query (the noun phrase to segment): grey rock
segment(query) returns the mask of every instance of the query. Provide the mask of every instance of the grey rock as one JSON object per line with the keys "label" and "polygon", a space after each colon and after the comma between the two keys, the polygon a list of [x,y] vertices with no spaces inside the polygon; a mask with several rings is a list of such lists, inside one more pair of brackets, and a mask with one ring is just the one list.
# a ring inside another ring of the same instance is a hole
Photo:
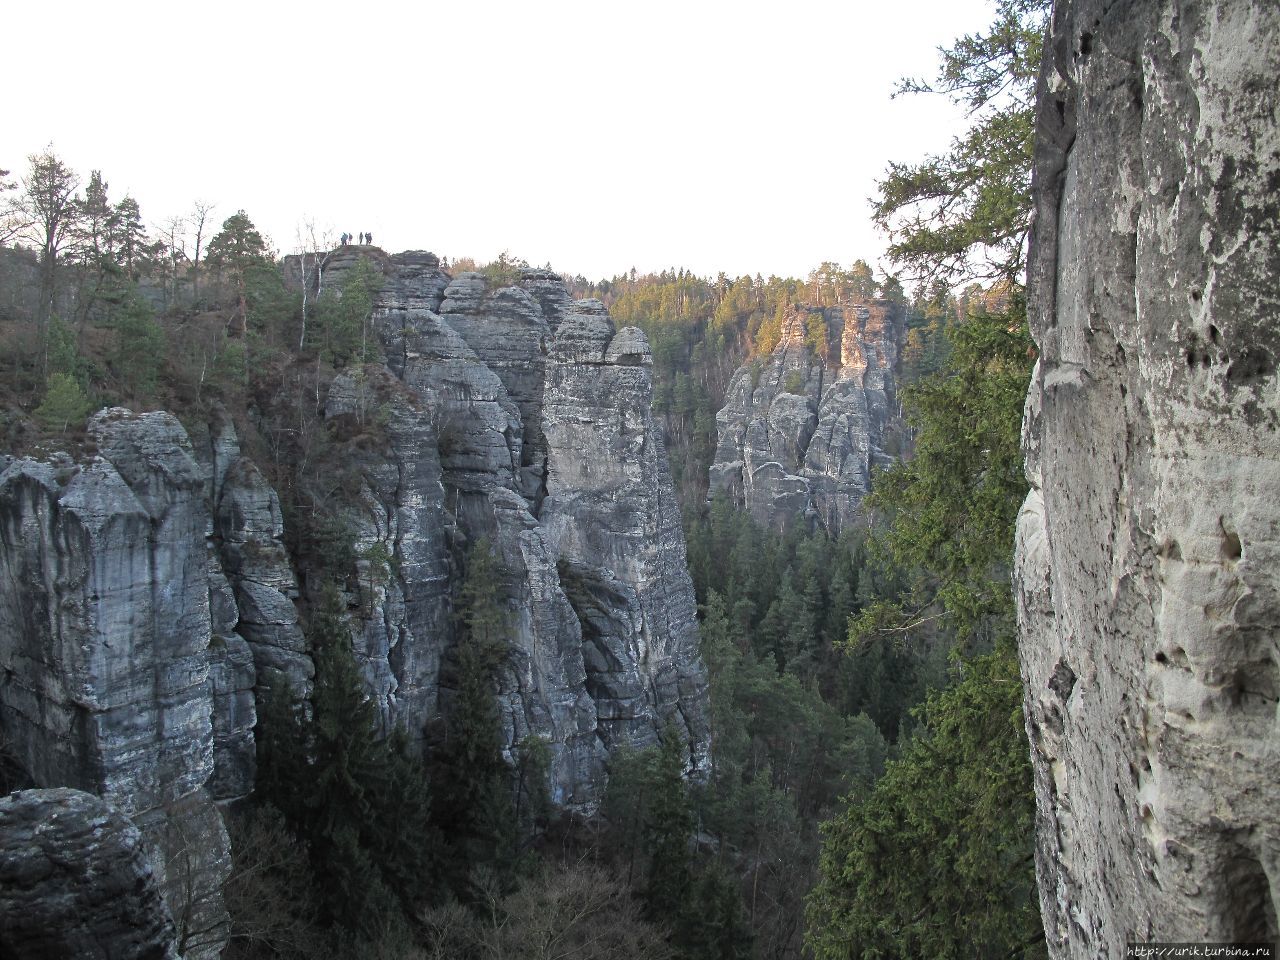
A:
{"label": "grey rock", "polygon": [[551,329],[557,328],[564,315],[570,310],[573,302],[561,277],[552,271],[539,268],[525,268],[520,271],[519,286],[531,295],[538,303],[544,318]]}
{"label": "grey rock", "polygon": [[[834,535],[861,515],[860,503],[869,491],[871,470],[893,460],[883,451],[887,432],[897,418],[893,370],[903,332],[901,309],[886,300],[869,304],[791,312],[784,320],[778,345],[769,357],[759,358],[736,371],[726,392],[725,405],[717,415],[718,447],[710,473],[710,492],[727,494],[764,526],[783,531],[797,522],[820,526]],[[820,316],[830,332],[838,334],[840,358],[824,361],[806,341],[806,322]]]}
{"label": "grey rock", "polygon": [[[427,544],[490,542],[504,571],[498,594],[512,614],[512,644],[498,689],[508,757],[529,734],[545,738],[551,746],[553,795],[560,804],[588,811],[598,804],[608,748],[653,743],[662,724],[672,719],[690,741],[690,768],[701,771],[706,763],[705,679],[698,656],[692,593],[684,560],[683,538],[661,444],[649,411],[652,392],[647,341],[635,328],[618,333],[599,301],[571,302],[560,280],[547,271],[524,271],[519,286],[490,291],[480,274],[462,274],[446,287],[438,312],[378,298],[374,323],[387,345],[404,344],[400,377],[413,401],[402,416],[412,449],[422,449],[433,430],[440,453],[437,473],[399,486],[401,496],[425,483],[439,508]],[[437,580],[434,585],[399,583],[405,601],[437,612],[403,649],[423,667],[421,686],[439,681],[438,709],[449,710],[453,630]],[[591,674],[603,644],[619,663]],[[369,479],[370,500],[385,503],[390,490]],[[603,628],[584,641],[583,614]],[[598,471],[580,492],[576,487],[584,466]],[[369,677],[374,697],[384,696],[378,677]],[[594,522],[606,525],[596,536],[582,533]],[[608,585],[594,593],[582,583]]]}
{"label": "grey rock", "polygon": [[173,920],[146,856],[140,830],[114,806],[85,792],[61,788],[19,791],[0,799],[0,956],[34,960],[176,960],[178,939]]}
{"label": "grey rock", "polygon": [[1037,867],[1049,953],[1056,958],[1122,955],[1126,941],[1275,941],[1280,883],[1280,736],[1276,730],[1280,672],[1274,636],[1280,601],[1280,455],[1275,364],[1280,352],[1280,218],[1275,189],[1275,159],[1280,153],[1274,86],[1280,71],[1280,9],[1273,4],[1146,0],[1122,5],[1076,0],[1056,5],[1040,83],[1034,189],[1035,221],[1029,268],[1029,314],[1040,355],[1026,407],[1024,442],[1031,489],[1018,520],[1015,584],[1037,805]]}
{"label": "grey rock", "polygon": [[[686,563],[685,546],[661,433],[653,421],[651,368],[632,359],[649,356],[643,333],[630,327],[605,340],[602,335],[612,325],[590,300],[564,318],[549,350],[543,426],[548,442],[547,491],[540,518],[565,573],[567,590],[581,620],[587,685],[601,719],[601,737],[608,748],[654,744],[663,723],[675,723],[689,746],[691,771],[705,771],[709,746],[704,669],[699,658],[694,596]],[[584,362],[583,356],[600,357],[601,362]]]}
{"label": "grey rock", "polygon": [[[214,532],[222,567],[233,589],[239,616],[237,631],[249,644],[259,671],[272,671],[301,695],[308,698],[314,670],[294,601],[300,595],[297,583],[283,540],[283,521],[278,496],[250,459],[241,456],[227,467],[219,497],[214,508]],[[274,682],[269,674],[265,682]]]}
{"label": "grey rock", "polygon": [[[159,878],[175,877],[166,894],[178,895],[179,887],[197,891],[187,912],[216,933],[196,956],[214,955],[221,949],[225,920],[219,889],[229,863],[226,837],[205,786],[214,772],[213,697],[208,649],[211,637],[205,481],[182,427],[168,413],[136,414],[117,408],[96,414],[88,428],[98,453],[79,465],[66,457],[15,461],[0,478],[0,672],[0,718],[26,771],[40,787],[73,786],[102,795],[139,823]],[[168,866],[168,835],[198,821],[204,846],[191,883],[180,883]]]}
{"label": "grey rock", "polygon": [[464,273],[448,287],[440,312],[445,322],[463,338],[479,360],[500,379],[509,397],[519,411],[521,422],[521,454],[518,486],[523,495],[536,505],[541,498],[546,447],[541,427],[546,341],[551,330],[537,299],[520,287],[505,287],[487,295],[484,280],[479,274]]}
{"label": "grey rock", "polygon": [[351,422],[354,433],[376,420],[384,426],[386,446],[373,449],[350,443],[348,458],[358,464],[362,481],[355,510],[350,515],[358,557],[355,584],[357,593],[352,619],[356,633],[354,650],[385,727],[402,726],[414,741],[421,740],[427,720],[437,712],[437,684],[440,656],[453,633],[449,603],[451,571],[444,508],[444,493],[433,411],[387,370],[367,366],[364,371],[342,373],[330,388],[324,415],[332,423]]}
{"label": "grey rock", "polygon": [[213,702],[212,724],[213,730],[214,770],[207,787],[216,801],[240,799],[252,792],[256,777],[256,749],[254,731],[257,719],[255,697],[257,673],[251,648],[243,638],[234,633],[218,633],[213,636],[209,650],[210,672]]}

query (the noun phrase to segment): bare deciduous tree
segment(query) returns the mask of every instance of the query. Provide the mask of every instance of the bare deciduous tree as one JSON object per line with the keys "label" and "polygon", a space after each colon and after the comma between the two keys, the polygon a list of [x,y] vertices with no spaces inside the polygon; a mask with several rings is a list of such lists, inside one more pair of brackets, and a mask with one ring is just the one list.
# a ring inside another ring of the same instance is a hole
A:
{"label": "bare deciduous tree", "polygon": [[199,303],[199,277],[200,259],[204,237],[208,224],[208,219],[214,208],[214,204],[198,200],[194,203],[192,211],[188,219],[194,234],[194,253],[192,264],[193,302]]}

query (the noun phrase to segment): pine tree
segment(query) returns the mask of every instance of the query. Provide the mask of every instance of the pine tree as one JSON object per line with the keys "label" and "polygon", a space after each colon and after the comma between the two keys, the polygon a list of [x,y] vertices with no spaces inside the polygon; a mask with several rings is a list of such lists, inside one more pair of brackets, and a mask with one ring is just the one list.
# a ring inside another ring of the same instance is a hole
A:
{"label": "pine tree", "polygon": [[433,818],[446,840],[448,861],[445,867],[452,890],[465,896],[474,895],[468,874],[482,865],[504,876],[512,867],[515,827],[510,770],[502,755],[502,730],[496,695],[497,674],[507,652],[509,622],[499,594],[500,568],[488,542],[482,539],[468,552],[455,609],[458,636],[451,663],[452,696],[444,718],[442,741],[433,752]]}
{"label": "pine tree", "polygon": [[333,585],[324,589],[307,629],[315,652],[316,678],[309,713],[283,681],[271,687],[259,722],[259,796],[281,810],[292,829],[308,842],[326,913],[341,930],[358,939],[376,940],[434,898],[438,837],[429,818],[430,805],[423,768],[410,754],[407,740],[401,732],[380,740],[377,714],[354,659],[342,596]]}
{"label": "pine tree", "polygon": [[237,310],[241,335],[247,334],[248,325],[248,282],[254,268],[267,258],[267,246],[261,235],[242,209],[223,221],[222,229],[210,240],[206,257],[207,261],[215,268],[219,282],[226,278],[232,282],[237,298]]}
{"label": "pine tree", "polygon": [[50,427],[55,427],[61,432],[65,432],[71,423],[81,421],[89,411],[91,403],[77,381],[70,375],[61,372],[50,375],[44,400],[35,411],[35,416]]}
{"label": "pine tree", "polygon": [[662,732],[661,743],[654,760],[647,813],[645,844],[650,856],[648,875],[644,896],[649,916],[659,921],[679,916],[685,903],[691,880],[691,856],[689,846],[694,827],[684,774],[686,749],[674,727],[669,724]]}

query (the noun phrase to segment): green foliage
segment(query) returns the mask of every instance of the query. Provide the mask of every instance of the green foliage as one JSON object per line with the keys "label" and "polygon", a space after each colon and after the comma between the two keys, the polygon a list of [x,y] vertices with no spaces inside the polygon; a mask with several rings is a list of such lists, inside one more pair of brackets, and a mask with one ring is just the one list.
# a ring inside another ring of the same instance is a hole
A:
{"label": "green foliage", "polygon": [[317,340],[322,359],[338,368],[352,362],[366,363],[375,353],[369,325],[373,306],[373,298],[381,284],[381,276],[366,257],[361,256],[339,290],[335,291],[326,290],[316,305]]}
{"label": "green foliage", "polygon": [[803,373],[799,370],[789,370],[786,375],[783,388],[785,393],[800,395],[804,387],[804,378]]}
{"label": "green foliage", "polygon": [[410,754],[408,741],[400,732],[381,739],[377,715],[354,659],[341,594],[330,585],[313,611],[308,632],[315,651],[316,678],[309,712],[280,678],[271,686],[260,720],[258,796],[281,810],[292,830],[309,844],[325,916],[354,941],[380,941],[401,926],[435,895],[437,834],[430,820],[430,804],[423,769]]}
{"label": "green foliage", "polygon": [[808,900],[809,942],[819,960],[913,958],[1044,957],[1033,863],[1033,801],[1021,709],[1021,689],[1016,658],[1010,646],[1002,646],[997,652],[968,662],[963,679],[942,693],[932,695],[920,713],[924,728],[862,802],[853,802],[824,828],[821,880]]}
{"label": "green foliage", "polygon": [[455,606],[458,637],[441,684],[451,695],[447,701],[441,741],[432,753],[434,818],[445,837],[445,867],[451,889],[473,900],[478,893],[472,879],[475,869],[483,867],[505,877],[515,868],[516,821],[511,786],[511,772],[502,755],[502,730],[496,695],[498,672],[508,654],[509,620],[499,592],[501,569],[488,541],[481,539],[469,550]]}
{"label": "green foliage", "polygon": [[521,270],[529,267],[528,261],[514,256],[508,251],[504,250],[499,255],[497,259],[481,267],[479,272],[485,277],[489,291],[517,284],[521,275]]}
{"label": "green foliage", "polygon": [[150,396],[154,394],[165,347],[165,335],[150,306],[137,293],[131,285],[123,291],[108,311],[108,324],[114,332],[113,345],[109,356],[110,362],[128,391],[136,396]]}
{"label": "green foliage", "polygon": [[996,20],[986,32],[964,37],[943,54],[942,68],[934,85],[912,80],[903,84],[901,92],[939,92],[964,105],[974,122],[968,131],[953,142],[950,151],[915,164],[893,164],[881,182],[872,217],[890,235],[889,257],[918,277],[939,278],[951,284],[976,272],[987,279],[1017,280],[1023,271],[1030,206],[1030,176],[1034,131],[1032,108],[1049,0],[998,0]]}
{"label": "green foliage", "polygon": [[54,373],[49,377],[48,385],[43,402],[34,411],[37,418],[50,428],[55,428],[64,433],[70,424],[82,422],[90,410],[91,403],[78,382],[70,375],[63,373]]}
{"label": "green foliage", "polygon": [[1022,406],[1034,357],[1022,303],[1016,298],[1005,315],[976,314],[949,331],[953,349],[946,369],[907,390],[904,402],[917,432],[914,457],[894,465],[876,478],[869,505],[892,514],[892,523],[877,544],[880,554],[900,569],[920,569],[929,573],[918,581],[909,605],[882,602],[859,616],[851,636],[855,642],[884,629],[902,631],[924,618],[943,613],[961,641],[984,640],[1012,629],[1012,600],[1008,584],[1015,520],[1026,489],[1019,446]]}
{"label": "green foliage", "polygon": [[677,915],[684,905],[690,882],[691,865],[690,840],[693,829],[693,820],[684,779],[686,750],[674,727],[668,725],[662,733],[660,746],[652,758],[647,786],[648,801],[644,844],[649,854],[649,869],[644,894],[649,916],[660,919]]}
{"label": "green foliage", "polygon": [[744,915],[741,891],[735,878],[721,865],[714,862],[706,866],[691,885],[687,897],[678,914],[674,939],[679,946],[681,956],[690,960],[749,960],[752,956],[752,936]]}

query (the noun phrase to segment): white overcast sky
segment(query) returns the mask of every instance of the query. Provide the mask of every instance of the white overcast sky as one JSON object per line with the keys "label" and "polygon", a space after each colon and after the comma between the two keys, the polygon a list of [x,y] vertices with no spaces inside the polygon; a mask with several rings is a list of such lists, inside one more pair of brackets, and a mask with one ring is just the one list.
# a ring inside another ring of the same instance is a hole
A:
{"label": "white overcast sky", "polygon": [[0,168],[23,172],[29,155],[49,145],[82,176],[100,168],[115,200],[130,192],[151,224],[187,211],[196,199],[215,202],[218,221],[242,207],[282,253],[295,249],[298,224],[309,219],[337,233],[369,230],[386,250],[420,249],[487,260],[506,250],[533,263],[593,277],[682,266],[699,273],[802,275],[821,261],[879,260],[886,240],[871,226],[869,199],[890,160],[910,161],[944,149],[963,123],[960,111],[939,96],[889,98],[899,77],[935,74],[938,46],[985,26],[992,14],[987,0],[848,0],[577,2],[320,2],[26,2],[10,5],[3,14],[10,93],[0,110]]}

